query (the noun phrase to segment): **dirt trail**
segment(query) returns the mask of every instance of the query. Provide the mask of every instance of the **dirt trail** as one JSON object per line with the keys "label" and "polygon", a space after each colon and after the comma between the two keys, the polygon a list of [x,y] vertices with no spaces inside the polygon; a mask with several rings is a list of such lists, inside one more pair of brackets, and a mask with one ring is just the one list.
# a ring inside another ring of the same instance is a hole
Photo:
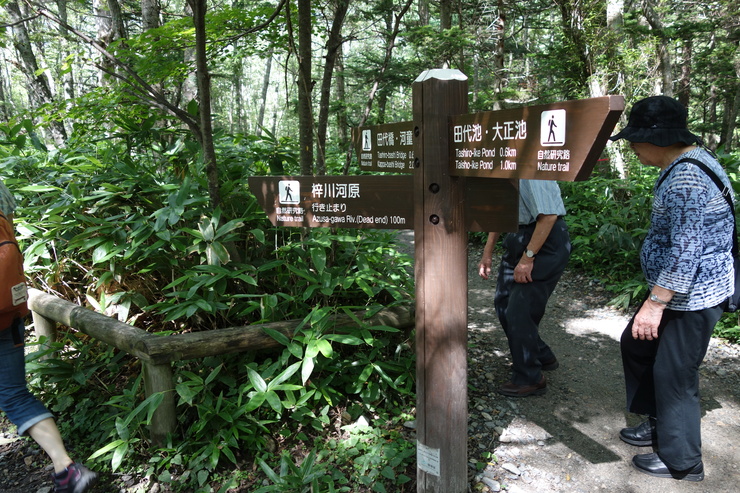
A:
{"label": "dirt trail", "polygon": [[498,457],[483,471],[471,473],[471,491],[495,491],[498,486],[511,493],[590,492],[608,491],[641,493],[718,492],[740,492],[740,347],[713,340],[701,371],[702,429],[705,481],[696,483],[654,478],[636,471],[631,465],[632,455],[651,452],[651,448],[636,448],[618,439],[620,428],[639,424],[640,418],[625,411],[623,377],[618,339],[628,320],[628,316],[607,306],[609,296],[598,284],[567,270],[550,302],[540,333],[559,357],[560,368],[548,374],[548,393],[543,396],[514,399],[498,395],[494,389],[507,379],[509,362],[506,340],[493,311],[493,282],[480,279],[476,272],[481,248],[471,247],[469,258],[469,382],[471,386],[469,414],[469,460],[484,459],[487,451]]}

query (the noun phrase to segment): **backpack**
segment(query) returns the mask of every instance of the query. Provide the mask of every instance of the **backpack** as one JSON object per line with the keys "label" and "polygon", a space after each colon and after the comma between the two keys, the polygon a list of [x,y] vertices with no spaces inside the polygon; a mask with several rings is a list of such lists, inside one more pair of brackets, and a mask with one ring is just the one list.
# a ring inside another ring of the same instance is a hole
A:
{"label": "backpack", "polygon": [[4,215],[0,212],[0,330],[4,330],[10,327],[16,319],[22,318],[28,314],[26,280],[23,269],[23,257],[15,237],[12,225]]}

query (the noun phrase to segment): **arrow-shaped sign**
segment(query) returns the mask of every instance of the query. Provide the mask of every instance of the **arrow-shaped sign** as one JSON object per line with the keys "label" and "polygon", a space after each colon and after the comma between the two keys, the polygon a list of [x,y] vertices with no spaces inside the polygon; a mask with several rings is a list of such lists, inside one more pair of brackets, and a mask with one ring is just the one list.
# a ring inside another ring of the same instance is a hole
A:
{"label": "arrow-shaped sign", "polygon": [[450,133],[450,174],[454,176],[474,176],[492,178],[527,179],[574,181],[585,180],[591,173],[605,146],[612,131],[624,109],[624,96],[607,96],[598,98],[561,102],[544,105],[455,116],[451,118]]}

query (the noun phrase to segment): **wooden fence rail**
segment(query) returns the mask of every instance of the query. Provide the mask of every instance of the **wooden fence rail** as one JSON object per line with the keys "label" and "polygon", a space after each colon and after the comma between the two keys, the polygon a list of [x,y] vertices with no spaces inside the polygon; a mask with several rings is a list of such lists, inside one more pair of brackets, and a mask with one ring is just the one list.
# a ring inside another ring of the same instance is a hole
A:
{"label": "wooden fence rail", "polygon": [[[172,362],[237,352],[261,350],[281,346],[278,342],[263,330],[269,328],[292,338],[294,331],[300,320],[285,321],[266,324],[235,327],[216,330],[166,336],[156,335],[35,289],[29,288],[29,307],[32,311],[34,324],[37,336],[45,336],[50,340],[56,340],[56,323],[70,327],[137,357],[141,361],[147,397],[161,391],[165,397],[154,414],[150,426],[150,437],[155,444],[163,444],[168,434],[175,433],[176,422],[175,407],[175,395],[172,366]],[[398,306],[383,309],[368,318],[361,312],[354,314],[367,326],[388,326],[404,329],[414,327],[414,309],[410,306]],[[357,326],[356,322],[348,315],[336,315],[332,321],[335,332]]]}

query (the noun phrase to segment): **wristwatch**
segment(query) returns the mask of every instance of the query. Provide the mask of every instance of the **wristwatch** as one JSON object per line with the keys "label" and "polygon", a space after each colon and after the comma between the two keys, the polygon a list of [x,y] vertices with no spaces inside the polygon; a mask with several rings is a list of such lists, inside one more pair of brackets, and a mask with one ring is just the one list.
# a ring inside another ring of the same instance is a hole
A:
{"label": "wristwatch", "polygon": [[668,305],[669,301],[661,300],[663,299],[658,298],[658,296],[652,293],[651,293],[649,297],[649,300],[653,302],[658,303],[665,306],[666,305]]}
{"label": "wristwatch", "polygon": [[526,248],[525,253],[526,257],[530,258],[534,258],[536,255],[536,253],[531,250],[527,249]]}

